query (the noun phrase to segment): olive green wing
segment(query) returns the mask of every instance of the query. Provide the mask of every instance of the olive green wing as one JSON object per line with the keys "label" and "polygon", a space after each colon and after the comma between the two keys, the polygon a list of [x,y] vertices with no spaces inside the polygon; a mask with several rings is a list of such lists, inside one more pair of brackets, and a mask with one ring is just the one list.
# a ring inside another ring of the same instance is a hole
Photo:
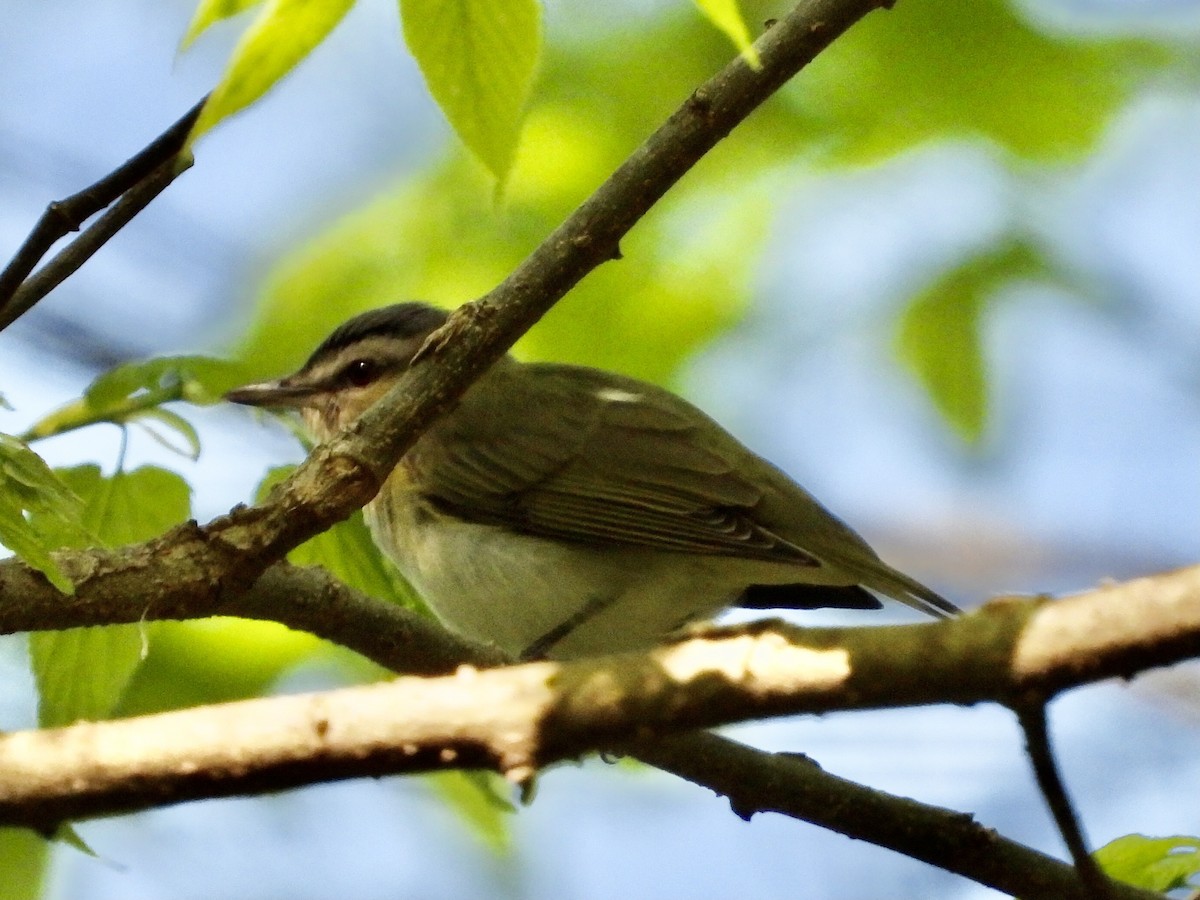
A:
{"label": "olive green wing", "polygon": [[445,511],[462,519],[495,524],[525,533],[596,545],[615,545],[691,553],[716,554],[809,566],[822,564],[814,556],[763,526],[755,517],[764,491],[753,479],[762,462],[687,402],[650,385],[595,370],[564,366],[510,364],[473,388],[453,415],[444,420],[406,456],[406,463],[425,496]]}

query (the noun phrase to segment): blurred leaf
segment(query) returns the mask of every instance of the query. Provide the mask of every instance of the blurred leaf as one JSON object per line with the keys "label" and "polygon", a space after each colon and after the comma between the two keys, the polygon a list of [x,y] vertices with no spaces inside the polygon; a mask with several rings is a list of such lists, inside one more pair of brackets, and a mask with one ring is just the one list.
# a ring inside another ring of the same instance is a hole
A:
{"label": "blurred leaf", "polygon": [[[39,699],[39,723],[47,728],[80,720],[97,720],[111,715],[144,656],[146,635],[142,625],[128,624],[32,633],[29,639],[30,652]],[[149,539],[186,519],[190,513],[190,488],[179,475],[154,467],[143,467],[131,472],[120,471],[106,478],[94,464],[58,471],[62,479],[84,502],[81,520],[93,537],[105,546],[118,546]]]}
{"label": "blurred leaf", "polygon": [[1184,836],[1154,838],[1134,834],[1121,837],[1096,850],[1093,855],[1103,870],[1112,878],[1152,891],[1165,893],[1173,890],[1194,887],[1191,879],[1200,872],[1200,838]]}
{"label": "blurred leaf", "polygon": [[264,0],[201,0],[196,9],[180,44],[180,51],[185,50],[206,30],[217,22],[234,16],[248,9],[261,4]]}
{"label": "blurred leaf", "polygon": [[213,91],[189,137],[189,143],[193,142],[222,120],[257,100],[326,38],[353,5],[354,0],[269,0],[238,43],[221,81]]}
{"label": "blurred leaf", "polygon": [[172,391],[176,399],[181,399],[198,404],[210,404],[219,401],[225,392],[239,383],[243,374],[239,368],[228,361],[204,356],[181,356],[156,358],[138,362],[121,364],[96,378],[86,390],[84,396],[90,408],[99,411],[109,409],[144,392]]}
{"label": "blurred leaf", "polygon": [[41,727],[56,727],[82,720],[94,721],[106,718],[114,709],[141,660],[143,641],[137,624],[34,632],[29,637],[29,650],[38,691],[38,720]]}
{"label": "blurred leaf", "polygon": [[867,17],[820,55],[785,97],[800,107],[836,160],[860,162],[877,159],[928,140],[984,135],[1023,157],[1058,158],[1074,156],[1091,148],[1103,127],[1145,75],[1173,60],[1171,52],[1147,40],[1121,40],[1047,33],[1018,15],[1018,5],[1004,0],[915,0]]}
{"label": "blurred leaf", "polygon": [[92,858],[99,859],[99,855],[89,846],[71,823],[63,822],[58,825],[53,835],[53,840],[60,842]]}
{"label": "blurred leaf", "polygon": [[149,623],[148,631],[154,650],[136,671],[117,709],[121,715],[138,715],[185,707],[244,699],[263,695],[286,672],[324,646],[320,639],[306,632],[295,631],[275,622],[225,617],[215,617],[200,620]]}
{"label": "blurred leaf", "polygon": [[751,67],[757,70],[762,67],[757,51],[753,48],[750,35],[736,0],[694,0],[695,4],[710,21],[729,38]]}
{"label": "blurred leaf", "polygon": [[3,882],[3,900],[36,900],[41,896],[49,861],[49,844],[32,830],[16,828],[0,828],[0,876]]}
{"label": "blurred leaf", "polygon": [[511,850],[512,838],[509,817],[516,809],[503,793],[509,788],[508,782],[495,773],[483,771],[446,770],[432,773],[426,777],[442,798],[448,802],[475,836],[497,855],[507,854]]}
{"label": "blurred leaf", "polygon": [[483,162],[501,184],[511,169],[525,105],[530,93],[541,44],[540,7],[537,0],[399,0],[405,39],[418,63],[432,95],[465,145]]}
{"label": "blurred leaf", "polygon": [[[291,254],[272,276],[238,356],[261,377],[291,371],[335,325],[361,310],[413,297],[449,307],[482,294],[503,278],[558,222],[558,217],[604,176],[609,160],[620,155],[620,146],[562,106],[540,107],[530,118],[528,150],[523,150],[511,178],[504,219],[497,222],[471,164],[460,157],[389,193]],[[624,241],[624,259],[593,272],[518,345],[518,354],[611,368],[659,382],[671,379],[680,363],[702,343],[728,325],[744,306],[762,237],[771,226],[770,208],[779,188],[777,177],[740,182],[735,190],[720,181],[681,187]]]}
{"label": "blurred leaf", "polygon": [[[201,449],[198,433],[192,424],[181,416],[163,408],[159,407],[145,411],[136,419],[136,423],[159,444],[170,451],[186,457],[194,461],[198,459]],[[163,424],[171,431],[183,439],[184,446],[180,446],[172,442],[168,437],[149,425],[147,420],[154,420]]]}
{"label": "blurred leaf", "polygon": [[154,466],[144,466],[132,471],[119,471],[110,476],[103,476],[98,466],[90,464],[55,470],[66,485],[85,501],[81,520],[89,531],[103,546],[116,547],[150,539],[187,519],[190,514],[190,485],[176,473]]}
{"label": "blurred leaf", "polygon": [[987,374],[982,348],[981,319],[990,294],[1001,284],[1017,276],[1042,271],[1044,265],[1034,251],[1025,244],[1009,243],[992,252],[975,258],[944,275],[927,290],[917,295],[904,312],[898,324],[895,346],[900,360],[912,370],[947,423],[966,441],[975,442],[981,437],[987,422]]}
{"label": "blurred leaf", "polygon": [[50,555],[50,551],[71,544],[86,543],[88,536],[82,524],[83,505],[67,484],[21,441],[0,433],[0,542],[29,565],[42,572],[57,589],[65,593],[73,593],[73,584]]}
{"label": "blurred leaf", "polygon": [[198,356],[153,358],[143,362],[122,364],[96,378],[80,399],[67,404],[41,419],[22,436],[27,440],[42,439],[102,422],[124,425],[144,417],[155,419],[177,431],[197,456],[199,452],[198,435],[190,424],[178,414],[160,410],[161,404],[174,401],[187,401],[201,406],[218,402],[226,390],[244,381],[244,372],[240,367],[227,361]]}

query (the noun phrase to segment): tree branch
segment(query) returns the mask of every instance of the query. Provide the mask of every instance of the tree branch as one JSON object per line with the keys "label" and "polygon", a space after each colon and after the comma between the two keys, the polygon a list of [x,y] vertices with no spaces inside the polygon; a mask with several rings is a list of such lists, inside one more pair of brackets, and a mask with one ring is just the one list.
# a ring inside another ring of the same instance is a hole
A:
{"label": "tree branch", "polygon": [[[41,574],[13,559],[0,562],[0,634],[151,621],[194,619],[220,615],[275,621],[297,630],[309,632],[351,649],[393,671],[423,675],[448,674],[464,662],[483,668],[511,662],[498,651],[466,643],[433,621],[401,607],[369,597],[345,585],[320,568],[276,563],[248,588],[214,586],[208,591],[176,590],[177,585],[160,585],[156,590],[130,594],[126,588],[128,570],[136,569],[154,555],[135,548],[115,551],[99,550],[57,554],[59,560],[77,579],[77,590],[70,596],[58,593]],[[202,585],[205,570],[189,568],[188,584]]]}
{"label": "tree branch", "polygon": [[[746,819],[759,812],[778,812],[926,862],[1024,900],[1095,900],[1073,867],[1003,837],[976,822],[969,814],[942,809],[865,787],[823,771],[817,763],[801,755],[763,752],[710,733],[696,732],[636,743],[634,753],[643,761],[729,798],[733,812]],[[1152,898],[1160,895],[1109,881],[1109,898]]]}
{"label": "tree branch", "polygon": [[[278,789],[319,780],[454,767],[490,767],[519,781],[540,766],[643,736],[772,716],[935,703],[1009,702],[1015,696],[1129,674],[1153,658],[1161,665],[1200,654],[1200,566],[1175,573],[1109,587],[1054,603],[998,602],[961,619],[918,626],[854,629],[798,629],[778,623],[757,623],[689,637],[649,652],[560,664],[540,663],[483,671],[471,668],[433,679],[402,678],[392,684],[340,690],[304,697],[269,698],[125,720],[0,737],[0,823],[40,824],[202,797]],[[1067,631],[1077,636],[1072,649],[1046,654],[1045,636]],[[1118,611],[1121,618],[1154,624],[1120,633],[1111,626]],[[1157,634],[1159,652],[1151,653],[1149,634]]]}
{"label": "tree branch", "polygon": [[[148,146],[101,180],[69,197],[50,203],[11,261],[0,274],[0,330],[4,329],[75,271],[172,181],[191,164],[178,158],[190,130],[206,101],[206,97]],[[119,200],[118,205],[72,242],[31,279],[34,268],[57,241],[69,233],[80,229],[82,222]]]}
{"label": "tree branch", "polygon": [[618,242],[662,195],[739,122],[842,32],[877,5],[877,0],[805,0],[756,42],[763,68],[754,72],[740,57],[702,86],[588,199],[492,292],[457,311],[395,388],[340,436],[318,447],[259,507],[237,510],[205,527],[204,540],[236,551],[229,559],[231,578],[248,582],[291,549],[372,499],[403,454],[429,425],[570,288],[601,263],[618,255]]}
{"label": "tree branch", "polygon": [[1038,785],[1069,851],[1081,880],[1094,900],[1112,900],[1112,885],[1089,852],[1079,819],[1066,791],[1051,747],[1044,699],[1035,695],[1013,705],[1025,737],[1027,754],[1030,758]]}

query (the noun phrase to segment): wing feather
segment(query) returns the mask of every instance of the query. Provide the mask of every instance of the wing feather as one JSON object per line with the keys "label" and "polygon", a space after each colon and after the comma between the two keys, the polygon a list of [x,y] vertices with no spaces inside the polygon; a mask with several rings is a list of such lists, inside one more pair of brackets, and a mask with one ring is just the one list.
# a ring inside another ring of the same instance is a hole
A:
{"label": "wing feather", "polygon": [[[721,431],[719,440],[699,440],[705,421],[681,400],[657,388],[593,370],[544,365],[524,367],[518,379],[496,371],[470,391],[454,415],[441,421],[404,459],[424,492],[443,509],[463,519],[501,525],[523,532],[579,542],[742,557],[802,565],[821,565],[815,557],[776,535],[754,519],[763,491],[740,473],[738,455],[750,454]],[[498,415],[498,404],[521,409],[519,415]]]}

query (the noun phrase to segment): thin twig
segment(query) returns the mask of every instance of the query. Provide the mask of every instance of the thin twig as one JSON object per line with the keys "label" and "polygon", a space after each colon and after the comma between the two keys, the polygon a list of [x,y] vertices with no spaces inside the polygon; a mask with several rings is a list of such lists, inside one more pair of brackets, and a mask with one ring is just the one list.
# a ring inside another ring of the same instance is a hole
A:
{"label": "thin twig", "polygon": [[[112,235],[108,234],[100,241],[94,233],[89,239],[87,231],[66,248],[39,273],[44,290],[27,293],[18,303],[18,297],[34,269],[59,239],[79,229],[86,220],[146,182],[159,182],[163,177],[161,170],[179,154],[194,123],[206,101],[205,97],[161,135],[122,165],[92,185],[62,200],[50,203],[10,262],[0,274],[0,329],[6,327],[67,276],[73,272]],[[117,227],[122,227],[170,182],[170,178],[147,197]],[[68,270],[60,276],[48,269],[63,265]],[[87,249],[69,253],[81,241]],[[178,176],[184,169],[177,169],[171,178]]]}
{"label": "thin twig", "polygon": [[1037,782],[1073,860],[1080,877],[1095,900],[1109,900],[1113,894],[1113,884],[1105,875],[1089,852],[1078,817],[1066,791],[1051,747],[1047,724],[1045,697],[1037,696],[1023,698],[1012,705],[1025,736],[1027,752],[1033,766]]}

